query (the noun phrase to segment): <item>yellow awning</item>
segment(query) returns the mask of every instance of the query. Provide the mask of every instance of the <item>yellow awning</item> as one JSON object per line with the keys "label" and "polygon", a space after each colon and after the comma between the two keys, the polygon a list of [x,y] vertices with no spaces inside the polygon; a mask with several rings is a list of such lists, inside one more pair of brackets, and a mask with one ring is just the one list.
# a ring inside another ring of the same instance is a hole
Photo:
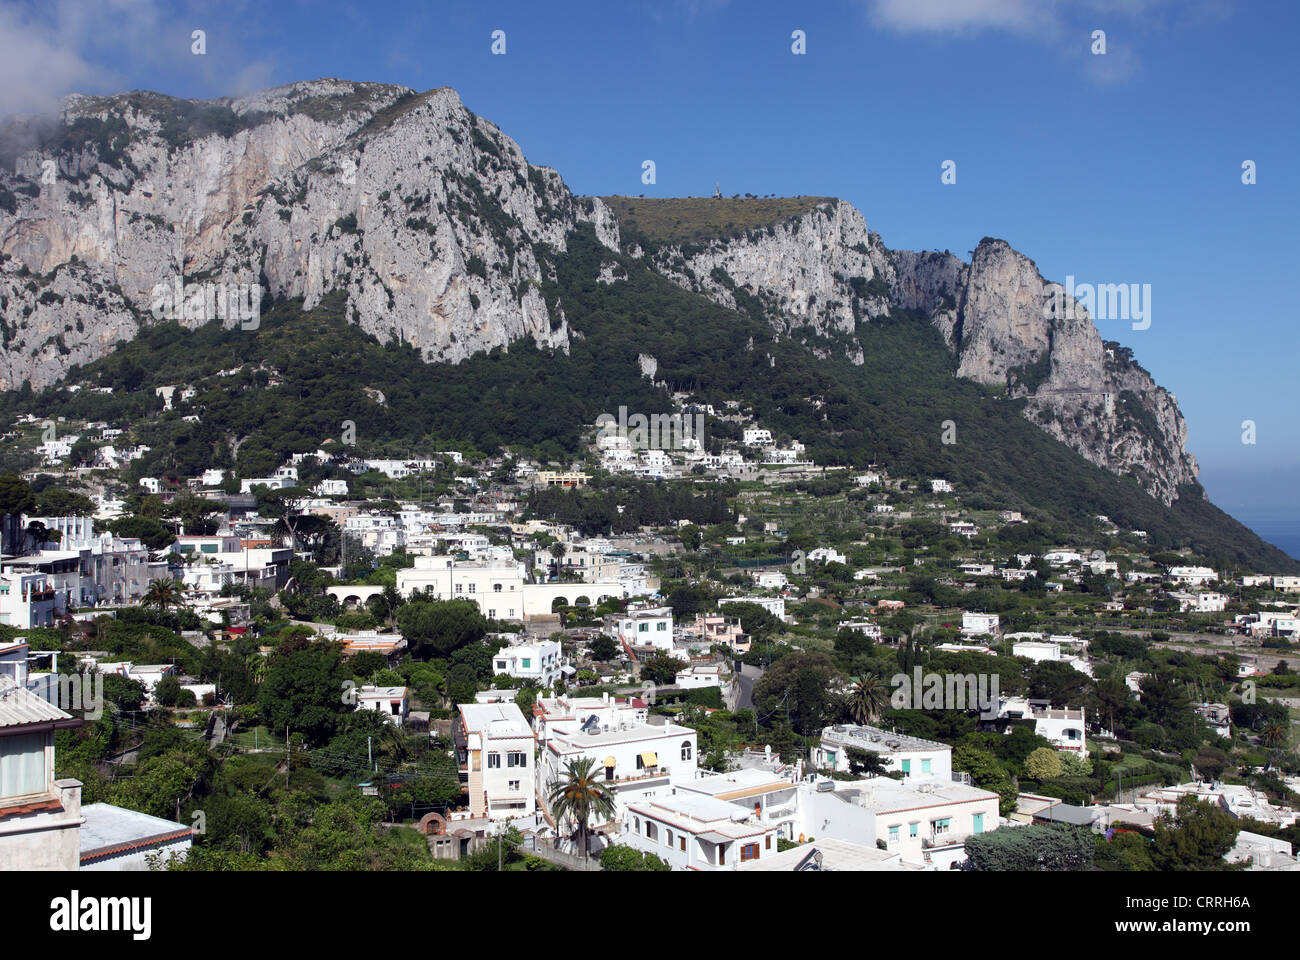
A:
{"label": "yellow awning", "polygon": [[607,768],[611,768],[616,766],[616,759],[612,756],[608,756],[610,757],[605,758],[603,765]]}
{"label": "yellow awning", "polygon": [[641,756],[644,766],[648,768],[658,766],[657,755],[655,752],[648,751],[642,753]]}

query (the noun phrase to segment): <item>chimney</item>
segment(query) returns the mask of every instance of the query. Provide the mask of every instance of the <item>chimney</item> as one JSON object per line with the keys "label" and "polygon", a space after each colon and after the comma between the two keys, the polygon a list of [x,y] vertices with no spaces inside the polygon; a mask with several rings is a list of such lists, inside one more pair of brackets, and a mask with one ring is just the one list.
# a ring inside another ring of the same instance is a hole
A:
{"label": "chimney", "polygon": [[765,760],[770,761],[771,757],[771,744],[764,744],[764,752]]}

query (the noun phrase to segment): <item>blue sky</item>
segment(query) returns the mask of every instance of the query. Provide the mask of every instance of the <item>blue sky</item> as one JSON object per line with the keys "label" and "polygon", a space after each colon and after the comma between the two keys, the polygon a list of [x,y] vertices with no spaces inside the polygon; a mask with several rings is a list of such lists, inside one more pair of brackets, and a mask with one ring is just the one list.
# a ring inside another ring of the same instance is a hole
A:
{"label": "blue sky", "polygon": [[[1206,0],[832,0],[813,4],[696,0],[655,3],[416,3],[299,2],[195,4],[134,0],[46,0],[0,6],[0,111],[74,91],[103,92],[141,88],[203,98],[321,76],[456,88],[467,105],[519,141],[530,161],[557,167],[575,193],[709,194],[718,181],[724,193],[831,194],[852,201],[891,248],[949,249],[963,258],[986,235],[1003,238],[1035,261],[1048,279],[1151,284],[1152,324],[1138,332],[1126,321],[1099,321],[1102,336],[1123,342],[1179,401],[1212,499],[1243,517],[1274,513],[1300,518],[1300,507],[1289,506],[1300,455],[1295,389],[1300,329],[1293,288],[1298,254],[1297,105],[1300,81],[1293,54],[1300,7],[1290,2],[1229,3]],[[207,31],[207,56],[190,54],[190,32]],[[957,163],[957,184],[940,184],[940,164]],[[640,183],[641,163],[656,161],[657,184]],[[506,55],[491,54],[491,33],[506,31]],[[1092,31],[1106,31],[1106,54],[1091,54]],[[1256,162],[1257,184],[1241,184],[1244,160]],[[1255,421],[1257,443],[1242,444],[1242,420]],[[790,51],[795,29],[806,31],[806,55]]]}

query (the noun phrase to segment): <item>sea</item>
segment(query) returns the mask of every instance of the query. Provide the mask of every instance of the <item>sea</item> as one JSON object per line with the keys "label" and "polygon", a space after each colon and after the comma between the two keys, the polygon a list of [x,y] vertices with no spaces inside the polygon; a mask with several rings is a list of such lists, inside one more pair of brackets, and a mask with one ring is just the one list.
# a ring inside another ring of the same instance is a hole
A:
{"label": "sea", "polygon": [[1255,515],[1241,511],[1232,513],[1234,517],[1247,526],[1267,542],[1276,546],[1295,559],[1300,560],[1300,517],[1275,513]]}

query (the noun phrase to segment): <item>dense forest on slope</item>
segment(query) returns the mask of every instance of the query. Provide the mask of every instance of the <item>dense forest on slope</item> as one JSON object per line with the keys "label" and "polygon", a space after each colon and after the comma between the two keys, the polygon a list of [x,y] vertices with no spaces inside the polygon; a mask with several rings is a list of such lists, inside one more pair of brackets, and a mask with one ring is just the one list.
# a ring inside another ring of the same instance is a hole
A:
{"label": "dense forest on slope", "polygon": [[[860,467],[877,462],[897,476],[943,477],[955,482],[969,508],[1014,509],[1051,516],[1077,529],[1094,529],[1096,514],[1106,514],[1123,528],[1147,530],[1154,548],[1187,547],[1227,564],[1279,572],[1299,566],[1203,499],[1200,487],[1189,488],[1169,510],[1136,485],[1091,464],[1023,418],[1020,402],[954,376],[954,359],[931,324],[896,308],[891,319],[858,325],[866,362],[856,366],[806,329],[778,337],[759,319],[718,306],[599,244],[586,224],[569,236],[568,253],[552,256],[557,276],[542,289],[552,309],[562,308],[572,333],[569,354],[521,343],[455,364],[428,364],[407,344],[382,344],[346,321],[341,293],[305,314],[297,302],[275,302],[255,330],[223,329],[215,323],[190,332],[171,322],[151,325],[139,338],[71,375],[68,382],[114,387],[114,394],[52,390],[11,392],[0,399],[0,413],[107,420],[127,427],[153,450],[132,468],[137,475],[196,474],[209,466],[234,466],[243,477],[265,475],[287,456],[341,437],[345,420],[356,423],[356,454],[401,455],[451,448],[490,453],[511,444],[557,462],[577,451],[583,431],[603,413],[671,411],[667,390],[686,391],[720,410],[726,400],[738,401],[778,437],[798,438],[818,464]],[[164,412],[155,386],[191,384],[198,394]],[[734,424],[709,421],[713,441],[737,431]],[[654,384],[642,374],[640,356],[655,359]],[[615,265],[623,280],[600,282],[601,268]],[[957,442],[941,442],[949,420]]]}

